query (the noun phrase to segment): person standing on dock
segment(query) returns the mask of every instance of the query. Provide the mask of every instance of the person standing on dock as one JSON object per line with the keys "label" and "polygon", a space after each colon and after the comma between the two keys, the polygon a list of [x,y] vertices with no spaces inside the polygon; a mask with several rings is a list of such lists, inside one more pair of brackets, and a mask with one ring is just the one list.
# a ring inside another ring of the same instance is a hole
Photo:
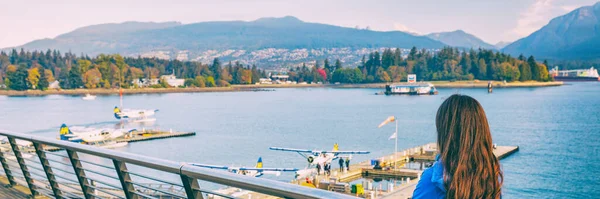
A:
{"label": "person standing on dock", "polygon": [[498,159],[493,153],[493,143],[487,118],[483,109],[478,101],[469,96],[454,94],[445,100],[438,110],[436,117],[437,141],[439,154],[433,166],[423,172],[413,194],[413,199],[446,198],[477,198],[500,199],[503,176]]}
{"label": "person standing on dock", "polygon": [[344,159],[340,157],[339,160],[339,166],[340,172],[343,172],[344,164]]}
{"label": "person standing on dock", "polygon": [[350,157],[346,158],[345,162],[346,166],[346,171],[350,171],[349,167],[350,165],[350,158],[348,158]]}
{"label": "person standing on dock", "polygon": [[320,175],[321,168],[321,164],[319,162],[316,166],[317,171],[317,175]]}

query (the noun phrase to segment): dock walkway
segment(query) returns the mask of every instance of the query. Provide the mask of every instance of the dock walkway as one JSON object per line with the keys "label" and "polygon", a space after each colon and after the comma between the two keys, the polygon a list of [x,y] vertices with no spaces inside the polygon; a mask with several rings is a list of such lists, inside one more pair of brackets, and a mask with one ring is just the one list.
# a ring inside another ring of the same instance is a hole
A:
{"label": "dock walkway", "polygon": [[[418,182],[418,180],[414,180],[406,184],[402,185],[392,192],[384,195],[380,198],[387,199],[407,199],[411,198],[414,191]],[[496,146],[493,152],[499,160],[505,158],[519,150],[519,146]]]}

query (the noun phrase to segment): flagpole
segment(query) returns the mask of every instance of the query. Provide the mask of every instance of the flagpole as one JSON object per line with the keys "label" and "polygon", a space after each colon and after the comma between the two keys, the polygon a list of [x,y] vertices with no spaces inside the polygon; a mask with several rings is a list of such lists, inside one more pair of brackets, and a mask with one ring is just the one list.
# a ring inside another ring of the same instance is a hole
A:
{"label": "flagpole", "polygon": [[395,146],[394,157],[395,161],[394,165],[394,169],[397,169],[397,164],[398,162],[397,157],[397,153],[398,131],[398,119],[396,119],[396,130],[395,135],[396,133],[395,140]]}

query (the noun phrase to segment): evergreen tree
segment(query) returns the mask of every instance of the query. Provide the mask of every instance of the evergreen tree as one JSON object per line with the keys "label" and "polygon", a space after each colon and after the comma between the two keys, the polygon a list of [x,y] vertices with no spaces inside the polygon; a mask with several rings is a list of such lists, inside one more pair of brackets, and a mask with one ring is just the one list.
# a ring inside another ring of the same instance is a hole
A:
{"label": "evergreen tree", "polygon": [[530,67],[531,75],[531,79],[537,81],[542,81],[541,77],[540,76],[540,70],[538,65],[533,56],[530,56],[527,60],[527,62]]}
{"label": "evergreen tree", "polygon": [[337,70],[342,69],[343,66],[342,65],[340,60],[338,59],[336,59],[335,65],[335,69],[333,70]]}
{"label": "evergreen tree", "polygon": [[519,68],[520,76],[519,81],[527,81],[531,80],[531,71],[529,66],[526,62],[522,62],[519,64]]}
{"label": "evergreen tree", "polygon": [[68,82],[69,88],[75,89],[80,88],[84,86],[80,69],[77,65],[74,65],[69,71],[68,78]]}
{"label": "evergreen tree", "polygon": [[213,63],[210,70],[211,70],[212,74],[214,77],[215,81],[218,81],[221,77],[221,66],[220,62],[218,58],[214,58]]}
{"label": "evergreen tree", "polygon": [[326,69],[332,72],[333,70],[332,66],[330,64],[328,59],[326,58],[324,61],[324,69]]}
{"label": "evergreen tree", "polygon": [[38,84],[38,88],[41,90],[47,90],[49,86],[48,76],[47,76],[46,72],[42,69],[41,73],[40,71],[40,76]]}
{"label": "evergreen tree", "polygon": [[28,84],[27,80],[28,74],[27,66],[24,64],[20,64],[16,71],[15,72],[11,72],[7,74],[10,82],[9,88],[11,89],[20,91],[29,89],[28,88]]}

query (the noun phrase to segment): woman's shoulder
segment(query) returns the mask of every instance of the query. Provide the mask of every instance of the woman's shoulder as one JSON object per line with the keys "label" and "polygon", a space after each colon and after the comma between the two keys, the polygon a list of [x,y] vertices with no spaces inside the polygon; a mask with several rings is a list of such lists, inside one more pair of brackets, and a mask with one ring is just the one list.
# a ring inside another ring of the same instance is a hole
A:
{"label": "woman's shoulder", "polygon": [[413,199],[432,198],[445,198],[445,191],[443,188],[443,184],[439,184],[440,182],[443,183],[443,176],[439,176],[438,173],[440,173],[441,166],[436,162],[433,166],[423,171],[421,175],[420,179],[413,193]]}

